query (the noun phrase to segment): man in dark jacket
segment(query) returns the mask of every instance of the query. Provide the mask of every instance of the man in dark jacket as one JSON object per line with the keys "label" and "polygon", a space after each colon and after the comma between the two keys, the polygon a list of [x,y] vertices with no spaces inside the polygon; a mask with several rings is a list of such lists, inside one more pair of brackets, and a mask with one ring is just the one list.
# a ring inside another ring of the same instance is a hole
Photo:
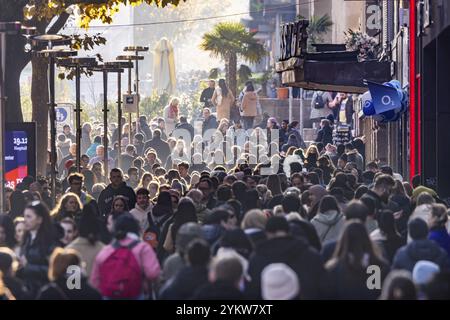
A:
{"label": "man in dark jacket", "polygon": [[170,280],[166,287],[162,289],[159,299],[164,300],[186,300],[190,298],[197,288],[201,287],[208,284],[208,266],[210,258],[210,248],[207,242],[201,239],[195,239],[187,246],[187,261],[188,265],[181,269],[171,282]]}
{"label": "man in dark jacket", "polygon": [[171,152],[168,143],[161,138],[161,131],[157,128],[153,133],[153,138],[145,143],[144,152],[145,153],[147,152],[149,148],[153,148],[157,153],[158,157],[161,161],[162,163],[166,163],[167,159]]}
{"label": "man in dark jacket", "polygon": [[445,250],[444,250],[434,241],[427,239],[428,233],[428,227],[425,221],[420,218],[415,218],[409,222],[408,226],[409,236],[413,241],[398,250],[393,260],[393,269],[404,269],[412,272],[416,263],[421,260],[427,260],[436,263],[440,267],[442,271],[446,270],[450,270],[450,263],[449,258]]}
{"label": "man in dark jacket", "polygon": [[123,174],[121,170],[117,168],[115,168],[110,171],[110,179],[111,183],[100,194],[98,202],[100,213],[105,216],[111,211],[112,201],[115,196],[120,195],[124,196],[128,201],[128,208],[134,208],[136,203],[136,196],[132,188],[128,187],[123,180]]}
{"label": "man in dark jacket", "polygon": [[387,175],[379,175],[376,179],[373,189],[367,191],[361,198],[367,197],[371,198],[375,204],[375,210],[377,211],[385,209],[389,209],[394,212],[397,212],[398,207],[395,203],[389,200],[389,196],[390,196],[395,185],[395,181],[391,176]]}
{"label": "man in dark jacket", "polygon": [[249,261],[248,271],[251,281],[246,288],[247,297],[253,299],[261,299],[261,284],[260,277],[263,269],[268,265],[274,263],[285,263],[295,271],[301,283],[301,297],[305,299],[317,299],[321,297],[323,293],[325,274],[325,270],[319,253],[315,250],[303,239],[297,239],[291,236],[289,224],[284,217],[271,217],[267,223],[266,228],[267,240],[259,244]]}
{"label": "man in dark jacket", "polygon": [[[181,129],[185,130],[190,133],[189,134],[190,137],[189,144],[186,140],[186,145],[190,145],[190,142],[192,142],[194,135],[194,129],[192,125],[188,123],[186,118],[185,116],[181,116],[180,119],[180,123],[178,123],[175,127],[175,129]],[[183,134],[182,137],[185,138],[187,137]]]}
{"label": "man in dark jacket", "polygon": [[213,80],[209,80],[208,87],[202,91],[200,99],[200,102],[204,104],[204,108],[209,108],[213,107],[212,101],[211,100],[215,90],[215,81]]}
{"label": "man in dark jacket", "polygon": [[217,120],[215,116],[211,114],[211,112],[209,108],[204,108],[203,111],[204,120],[202,128],[202,134],[204,135],[207,130],[213,129],[217,129],[218,125]]}
{"label": "man in dark jacket", "polygon": [[145,115],[141,115],[139,118],[139,129],[140,133],[144,134],[145,140],[146,141],[152,139],[152,133],[150,128],[147,122],[147,118]]}

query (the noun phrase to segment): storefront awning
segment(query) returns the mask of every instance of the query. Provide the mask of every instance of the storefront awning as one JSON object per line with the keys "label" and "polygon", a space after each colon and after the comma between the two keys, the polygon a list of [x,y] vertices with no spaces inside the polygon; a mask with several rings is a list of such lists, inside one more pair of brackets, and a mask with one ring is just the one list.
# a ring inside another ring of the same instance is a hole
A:
{"label": "storefront awning", "polygon": [[293,87],[299,87],[312,90],[343,92],[360,94],[368,90],[363,80],[369,80],[374,82],[383,83],[391,80],[391,62],[367,61],[362,62],[346,61],[323,61],[307,60],[295,57],[285,61],[276,62],[276,71],[281,74],[282,85]]}

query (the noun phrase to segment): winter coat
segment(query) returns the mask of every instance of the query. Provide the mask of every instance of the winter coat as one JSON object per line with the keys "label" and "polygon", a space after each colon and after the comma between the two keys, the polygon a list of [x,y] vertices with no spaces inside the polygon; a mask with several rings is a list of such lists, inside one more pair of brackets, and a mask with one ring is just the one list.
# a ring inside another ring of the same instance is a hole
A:
{"label": "winter coat", "polygon": [[170,135],[175,128],[175,124],[178,122],[178,118],[174,118],[170,116],[170,110],[171,106],[169,105],[165,107],[163,111],[164,112],[165,128],[168,135]]}
{"label": "winter coat", "polygon": [[27,300],[35,298],[31,296],[30,297],[30,293],[25,285],[23,281],[16,277],[6,276],[8,275],[3,275],[3,282],[6,288],[10,290],[12,295],[17,299],[15,300]]}
{"label": "winter coat", "polygon": [[136,196],[132,188],[128,187],[124,181],[117,189],[113,188],[111,184],[107,186],[107,188],[103,190],[100,194],[98,202],[100,212],[104,217],[111,211],[112,201],[116,195],[120,195],[125,197],[128,201],[128,208],[134,208],[136,201]]}
{"label": "winter coat", "polygon": [[82,260],[86,266],[86,276],[88,277],[91,275],[92,269],[95,259],[99,252],[103,249],[104,245],[101,241],[97,241],[92,245],[87,238],[81,237],[77,237],[73,242],[69,244],[66,248],[74,249],[80,253]]}
{"label": "winter coat", "polygon": [[186,300],[191,297],[193,292],[199,288],[208,284],[208,271],[206,267],[194,266],[186,266],[176,275],[174,279],[167,284],[161,291],[159,299],[164,300]]}
{"label": "winter coat", "polygon": [[69,153],[69,149],[71,144],[71,141],[68,139],[64,140],[66,141],[58,141],[57,143],[57,147],[61,152],[62,157],[66,157]]}
{"label": "winter coat", "polygon": [[102,144],[96,143],[92,143],[88,148],[86,151],[86,155],[88,155],[90,159],[91,158],[92,158],[96,156],[96,148],[100,145]]}
{"label": "winter coat", "polygon": [[185,130],[189,133],[187,136],[183,135],[183,139],[187,139],[189,136],[189,141],[185,140],[185,144],[188,145],[190,145],[193,140],[194,136],[194,129],[192,125],[186,122],[185,123],[181,123],[177,124],[175,129],[180,130]]}
{"label": "winter coat", "polygon": [[153,207],[151,203],[145,210],[141,208],[137,203],[135,206],[136,207],[129,211],[133,216],[139,223],[141,230],[141,232],[143,232],[147,229],[149,225],[148,220],[148,215],[152,210]]}
{"label": "winter coat", "polygon": [[218,125],[218,123],[216,118],[214,115],[210,115],[206,120],[205,118],[202,127],[202,134],[205,135],[205,132],[208,130],[213,129],[217,129]]}
{"label": "winter coat", "polygon": [[211,100],[217,107],[217,117],[218,121],[222,120],[223,119],[230,119],[230,111],[235,102],[235,98],[230,90],[229,89],[228,94],[227,96],[223,96],[222,91],[220,87],[217,87],[215,90]]}
{"label": "winter coat", "polygon": [[326,126],[319,130],[317,135],[316,142],[322,142],[325,147],[328,143],[333,144],[333,130],[331,127],[327,126]]}
{"label": "winter coat", "polygon": [[68,288],[67,283],[68,279],[65,278],[65,277],[55,282],[50,283],[42,287],[37,297],[37,300],[102,300],[101,294],[88,283],[87,279],[83,275],[80,281],[80,289],[72,290]]}
{"label": "winter coat", "polygon": [[343,228],[345,223],[343,214],[337,211],[328,211],[324,213],[318,213],[311,221],[312,225],[314,226],[321,241],[323,243],[331,241],[338,240],[338,239]]}
{"label": "winter coat", "polygon": [[[351,270],[345,267],[342,262],[338,262],[335,266],[328,270],[327,275],[327,298],[335,300],[376,300],[381,293],[381,290],[375,289],[369,289],[367,285],[369,276],[365,268],[361,268],[360,270]],[[389,267],[386,263],[378,262],[374,264],[380,267],[381,271],[381,284],[389,272]]]}
{"label": "winter coat", "polygon": [[243,99],[241,105],[242,112],[242,116],[247,117],[253,117],[257,116],[257,108],[258,98],[256,93],[254,92],[246,92],[243,97]]}
{"label": "winter coat", "polygon": [[153,139],[149,140],[145,143],[144,152],[145,154],[149,148],[153,148],[157,153],[158,158],[160,159],[162,163],[166,163],[167,159],[171,152],[168,143],[160,138],[161,137],[154,136]]}
{"label": "winter coat", "polygon": [[435,228],[431,229],[428,239],[433,240],[437,243],[438,243],[440,247],[446,251],[449,257],[450,257],[450,236],[448,232],[445,227],[441,227],[443,228]]}
{"label": "winter coat", "polygon": [[364,169],[364,160],[361,154],[360,155],[356,149],[352,150],[347,153],[348,162],[352,162],[356,164],[358,170],[363,171]]}
{"label": "winter coat", "polygon": [[135,159],[135,157],[130,155],[126,153],[122,153],[119,157],[120,157],[121,168],[123,172],[127,173],[129,168],[132,167],[133,162]]}
{"label": "winter coat", "polygon": [[179,252],[175,252],[175,253],[171,255],[165,260],[163,264],[162,279],[163,282],[173,280],[173,279],[178,273],[182,269],[186,266],[186,262],[184,258],[181,256]]}
{"label": "winter coat", "polygon": [[152,139],[152,133],[150,128],[148,124],[144,121],[139,123],[139,131],[144,134],[145,140],[146,141]]}
{"label": "winter coat", "polygon": [[399,248],[400,248],[406,244],[406,241],[399,236],[393,236],[388,239],[386,235],[382,233],[380,229],[375,229],[370,235],[371,240],[379,247],[384,258],[391,263],[392,263],[395,255]]}
{"label": "winter coat", "polygon": [[440,266],[441,270],[450,270],[450,264],[448,255],[445,250],[441,248],[438,244],[431,240],[425,239],[415,240],[399,249],[396,254],[393,261],[392,269],[404,269],[412,272],[414,267],[417,262],[421,260],[425,260],[433,262]]}
{"label": "winter coat", "polygon": [[288,142],[282,146],[281,151],[286,153],[290,147],[300,148],[300,144],[297,138],[298,137],[294,137],[290,136],[289,135]]}
{"label": "winter coat", "polygon": [[[139,241],[139,243],[132,248],[132,252],[138,263],[141,269],[142,273],[143,282],[156,280],[159,276],[161,271],[159,262],[154,251],[151,246],[144,242]],[[116,250],[111,243],[102,249],[96,257],[90,278],[90,283],[97,289],[100,287],[101,279],[100,269],[102,265],[107,259]],[[121,246],[125,246],[129,245],[138,238],[137,236],[128,234],[126,238],[119,241]]]}
{"label": "winter coat", "polygon": [[298,147],[303,149],[306,150],[306,145],[302,136],[299,129],[292,128],[287,134],[287,139],[292,134],[295,136],[298,144]]}
{"label": "winter coat", "polygon": [[30,236],[24,240],[24,244],[22,248],[21,253],[25,256],[27,263],[24,268],[20,270],[20,274],[32,296],[34,297],[38,291],[40,287],[48,283],[48,275],[49,257],[56,246],[54,243],[44,246],[36,242],[36,238],[33,242]]}
{"label": "winter coat", "polygon": [[261,273],[266,266],[272,263],[284,263],[291,267],[296,273],[301,284],[301,297],[304,299],[316,299],[320,298],[324,283],[322,283],[325,275],[325,271],[319,254],[307,244],[306,240],[296,239],[290,236],[286,236],[267,240],[261,243],[254,252],[249,261],[249,274],[252,280],[246,288],[248,298],[255,299],[261,299]]}
{"label": "winter coat", "polygon": [[206,284],[206,285],[198,289],[194,295],[193,295],[192,299],[197,300],[240,300],[244,299],[244,295],[237,289],[233,286],[227,283],[216,281],[218,282],[212,283]]}

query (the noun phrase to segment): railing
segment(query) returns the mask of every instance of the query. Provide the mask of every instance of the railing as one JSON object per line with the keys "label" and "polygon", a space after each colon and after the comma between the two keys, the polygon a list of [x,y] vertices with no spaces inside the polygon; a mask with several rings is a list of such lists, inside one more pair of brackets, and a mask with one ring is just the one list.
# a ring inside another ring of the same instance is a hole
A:
{"label": "railing", "polygon": [[307,38],[308,40],[307,28],[309,24],[309,20],[300,20],[293,23],[286,23],[281,26],[280,57],[280,61],[288,60],[293,57],[301,58],[306,54],[307,48]]}

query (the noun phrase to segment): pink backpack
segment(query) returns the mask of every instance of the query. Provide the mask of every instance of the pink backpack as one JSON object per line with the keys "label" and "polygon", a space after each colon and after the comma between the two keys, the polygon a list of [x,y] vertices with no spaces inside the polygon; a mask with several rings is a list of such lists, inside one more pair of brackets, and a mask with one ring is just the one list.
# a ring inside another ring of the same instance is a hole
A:
{"label": "pink backpack", "polygon": [[141,294],[142,284],[142,275],[141,268],[132,251],[132,250],[140,241],[135,241],[127,246],[123,246],[117,241],[113,243],[114,251],[102,264],[99,271],[101,276],[100,285],[100,291],[103,297],[120,299],[135,298]]}

